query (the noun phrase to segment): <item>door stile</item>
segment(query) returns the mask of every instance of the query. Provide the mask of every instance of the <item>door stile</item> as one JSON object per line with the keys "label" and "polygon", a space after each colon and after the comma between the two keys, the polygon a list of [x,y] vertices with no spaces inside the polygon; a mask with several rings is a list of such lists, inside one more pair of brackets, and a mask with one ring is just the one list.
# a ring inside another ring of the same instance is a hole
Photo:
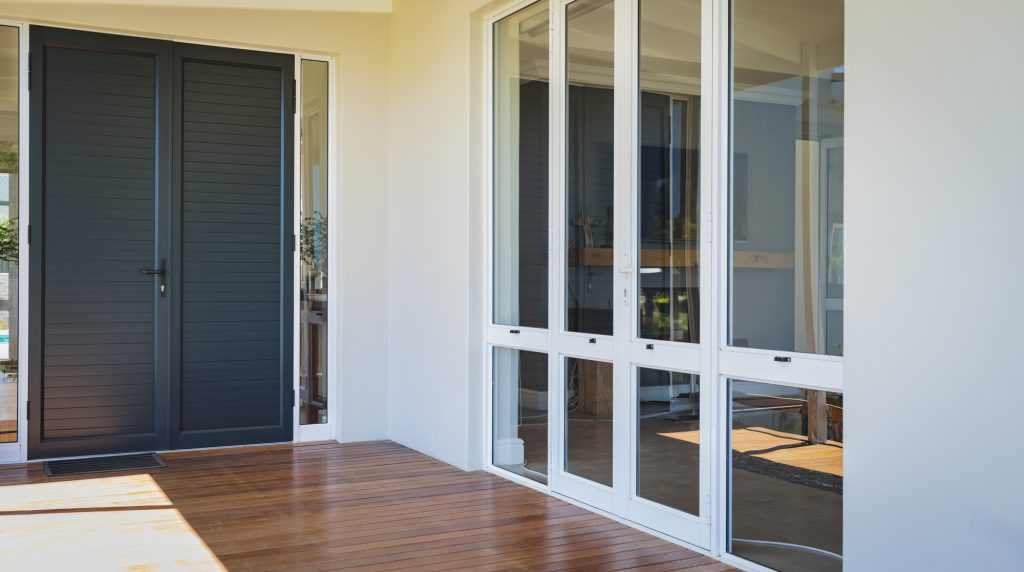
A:
{"label": "door stile", "polygon": [[[174,325],[178,322],[173,319],[171,298],[168,291],[172,277],[180,276],[173,251],[174,192],[173,147],[180,139],[175,137],[172,118],[176,105],[180,105],[179,98],[173,97],[174,74],[171,42],[163,42],[161,46],[161,53],[157,60],[158,123],[157,127],[156,150],[157,163],[156,176],[157,195],[155,199],[157,229],[153,268],[162,269],[165,274],[154,280],[154,287],[157,291],[157,315],[155,337],[157,348],[155,356],[158,395],[167,395],[171,393],[173,374],[172,368],[179,362],[173,343],[174,338]],[[170,450],[173,437],[170,427],[171,413],[171,400],[157,400],[154,404],[158,434],[162,435],[161,448]]]}
{"label": "door stile", "polygon": [[729,91],[732,78],[731,53],[731,0],[703,0],[704,12],[702,28],[708,32],[702,42],[702,52],[708,59],[708,66],[701,76],[706,80],[711,111],[708,134],[709,143],[706,200],[709,241],[701,250],[709,253],[711,298],[708,339],[704,345],[708,361],[706,369],[710,388],[709,424],[710,428],[708,491],[710,548],[714,554],[725,553],[728,528],[729,468],[731,463],[730,410],[727,381],[720,373],[721,351],[727,347],[729,326],[731,282],[729,259],[729,239],[732,225],[729,206],[729,197],[731,185],[731,160],[733,149],[731,133],[732,105]]}
{"label": "door stile", "polygon": [[170,449],[180,449],[183,404],[182,387],[182,337],[184,272],[182,270],[183,238],[183,181],[180,175],[183,171],[184,142],[182,114],[184,106],[182,97],[183,73],[183,63],[180,57],[172,57],[171,73],[172,87],[172,104],[171,145],[169,149],[172,178],[170,206],[170,222],[169,226],[171,235],[168,284],[170,305],[169,318],[170,377],[171,383],[167,399],[170,423]]}
{"label": "door stile", "polygon": [[614,139],[615,175],[614,194],[615,216],[614,317],[614,412],[613,423],[614,445],[613,451],[615,496],[614,509],[617,514],[628,514],[630,499],[635,488],[635,433],[637,412],[634,403],[633,365],[630,358],[632,341],[635,337],[636,287],[640,261],[636,253],[637,224],[638,162],[639,123],[635,120],[639,112],[638,19],[639,13],[638,0],[616,0],[614,55],[615,131]]}
{"label": "door stile", "polygon": [[564,370],[558,342],[564,329],[566,312],[563,292],[565,255],[564,229],[560,221],[565,220],[565,108],[565,80],[564,1],[552,0],[549,4],[549,95],[548,101],[549,141],[549,186],[548,313],[548,488],[556,493],[562,489],[562,460],[564,456],[563,438],[565,421]]}

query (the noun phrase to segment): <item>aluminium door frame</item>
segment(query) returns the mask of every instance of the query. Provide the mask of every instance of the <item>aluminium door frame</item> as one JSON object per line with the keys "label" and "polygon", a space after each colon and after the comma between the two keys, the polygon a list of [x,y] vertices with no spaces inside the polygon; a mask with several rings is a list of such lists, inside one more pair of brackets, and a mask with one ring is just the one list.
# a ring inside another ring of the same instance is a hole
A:
{"label": "aluminium door frame", "polygon": [[[28,320],[30,303],[29,288],[29,264],[22,265],[19,259],[18,338],[17,402],[15,408],[17,419],[16,425],[18,438],[17,442],[0,444],[0,464],[27,461],[27,440],[29,425],[27,418],[28,384],[29,377],[26,365],[29,359],[28,344],[29,329]],[[30,107],[29,74],[29,41],[28,24],[24,22],[0,19],[0,25],[18,29],[19,38],[18,71],[19,82],[18,97],[18,150],[29,150],[29,111]],[[29,253],[28,231],[29,227],[29,152],[19,152],[18,203],[19,253]]]}
{"label": "aluminium door frame", "polygon": [[[613,335],[597,335],[566,331],[566,303],[563,286],[566,279],[566,161],[566,7],[575,0],[551,0],[549,8],[551,56],[549,86],[549,316],[547,329],[505,326],[493,322],[493,215],[494,23],[535,2],[531,0],[513,3],[485,19],[487,45],[484,131],[487,145],[485,210],[486,248],[483,283],[487,285],[484,351],[485,395],[483,417],[489,434],[493,429],[493,348],[506,347],[548,354],[549,404],[549,460],[546,486],[514,474],[493,465],[492,438],[484,439],[485,469],[511,480],[595,509],[607,515],[710,554],[712,548],[713,462],[711,439],[700,450],[701,516],[695,517],[636,496],[636,379],[639,366],[701,375],[701,433],[712,434],[715,421],[711,358],[715,328],[711,304],[701,304],[701,345],[641,339],[637,324],[639,260],[637,197],[639,193],[639,126],[635,116],[639,109],[638,0],[616,0],[614,49],[614,185],[615,235],[622,238],[614,246],[613,292],[627,292],[625,301],[614,295]],[[613,363],[613,488],[597,484],[563,471],[565,361],[569,357]],[[700,115],[702,145],[700,182],[701,208],[700,259],[710,261],[712,232],[711,167],[711,107]],[[702,98],[711,99],[713,68],[702,64]],[[700,287],[705,293],[713,289],[713,273],[708,263],[701,267]],[[712,21],[711,0],[702,0],[702,30]],[[712,41],[705,33],[701,45],[702,62],[711,61]]]}
{"label": "aluminium door frame", "polygon": [[[484,129],[486,146],[484,218],[486,247],[483,282],[485,289],[485,338],[480,345],[485,354],[483,418],[488,436],[483,448],[486,471],[588,508],[693,549],[752,570],[768,569],[727,553],[730,493],[730,401],[728,380],[736,378],[837,392],[844,392],[842,357],[729,346],[731,277],[730,269],[732,118],[732,2],[728,0],[701,0],[701,153],[700,158],[701,278],[701,343],[678,351],[695,350],[699,356],[683,359],[692,365],[698,359],[701,378],[701,469],[702,546],[689,543],[656,519],[623,511],[622,493],[599,499],[571,481],[566,488],[557,470],[562,456],[559,421],[564,402],[564,356],[607,359],[609,354],[595,351],[584,340],[595,337],[603,343],[607,338],[564,332],[564,249],[565,45],[565,6],[574,0],[550,0],[549,201],[549,321],[547,329],[522,328],[496,324],[493,319],[493,256],[494,66],[495,40],[492,33],[496,22],[534,2],[527,0],[512,2],[484,19],[486,43]],[[547,353],[549,365],[549,475],[545,486],[493,465],[493,383],[492,350],[498,346]],[[637,156],[626,157],[619,151],[625,141],[635,154],[638,121],[634,118],[637,101],[627,110],[620,96],[623,81],[631,88],[639,85],[635,68],[627,79],[619,79],[620,62],[634,69],[637,61],[636,0],[616,0],[616,200],[616,236],[637,237],[635,225],[620,230],[620,222],[637,223],[635,210]],[[616,245],[615,257],[616,279],[616,291],[622,288],[620,277],[625,274],[630,307],[625,311],[628,332],[619,324],[614,328],[612,361],[627,363],[630,395],[623,397],[616,387],[615,408],[617,421],[634,408],[636,365],[657,361],[663,369],[685,371],[674,356],[663,358],[673,343],[641,341],[637,335],[637,264],[623,245]],[[616,426],[616,449],[622,450],[621,438],[635,441],[632,413],[628,437]],[[624,17],[630,24],[630,37],[624,46],[619,28]],[[646,343],[653,343],[658,357],[646,354]],[[630,189],[630,202],[622,204],[623,187]],[[624,464],[616,459],[616,482]],[[637,464],[631,450],[627,471]],[[775,356],[789,358],[790,362],[776,362]],[[626,167],[629,181],[620,180]],[[616,369],[616,381],[624,376]]]}
{"label": "aluminium door frame", "polygon": [[[28,347],[31,333],[29,326],[31,302],[34,298],[29,283],[31,250],[29,233],[31,168],[30,153],[30,103],[29,74],[30,47],[29,28],[34,25],[47,26],[46,22],[29,19],[0,19],[0,25],[19,28],[19,150],[19,250],[23,255],[19,270],[19,354],[17,415],[18,439],[16,443],[0,444],[0,464],[28,462],[28,450],[30,374]],[[330,77],[329,141],[330,145],[328,195],[334,220],[341,220],[343,184],[341,173],[338,102],[338,64],[336,56],[314,51],[281,48],[270,45],[229,42],[131,30],[113,30],[81,24],[61,24],[55,28],[160,40],[198,45],[275,52],[328,62]],[[340,439],[341,417],[340,402],[342,356],[339,351],[329,352],[334,358],[328,362],[328,391],[336,397],[328,402],[332,417],[329,440]],[[330,343],[337,348],[343,347],[343,332],[341,321],[342,280],[338,279],[333,287],[332,300],[328,307],[329,334]],[[338,232],[330,239],[329,263],[340,269],[342,261],[342,234]],[[298,362],[293,359],[294,391],[298,391]],[[293,319],[296,336],[299,327],[297,314]],[[297,131],[295,135],[296,163],[299,143]],[[293,433],[293,442],[299,442],[298,433]],[[301,70],[295,69],[296,78]],[[298,226],[293,231],[298,236]]]}
{"label": "aluminium door frame", "polygon": [[[337,339],[339,349],[343,326],[340,315],[343,285],[340,275],[343,254],[340,245],[340,235],[337,243],[333,242],[331,231],[332,226],[339,226],[332,221],[341,221],[342,213],[341,194],[335,191],[339,182],[337,160],[338,141],[337,136],[337,88],[336,61],[334,57],[296,51],[295,56],[295,80],[296,113],[294,124],[294,174],[294,227],[298,243],[299,238],[302,186],[301,143],[301,126],[303,114],[302,85],[302,64],[303,60],[324,62],[328,64],[328,166],[328,247],[327,269],[339,269],[339,280],[328,279],[327,336],[328,349]],[[337,440],[340,429],[340,382],[335,384],[330,381],[340,375],[341,351],[327,351],[328,405],[328,422],[322,424],[302,425],[300,419],[301,398],[300,385],[300,361],[302,357],[300,349],[301,321],[299,296],[297,291],[293,297],[294,313],[293,356],[294,354],[293,384],[296,397],[293,412],[294,441],[299,442]],[[300,269],[299,257],[297,252],[293,261],[294,275],[298,280]]]}

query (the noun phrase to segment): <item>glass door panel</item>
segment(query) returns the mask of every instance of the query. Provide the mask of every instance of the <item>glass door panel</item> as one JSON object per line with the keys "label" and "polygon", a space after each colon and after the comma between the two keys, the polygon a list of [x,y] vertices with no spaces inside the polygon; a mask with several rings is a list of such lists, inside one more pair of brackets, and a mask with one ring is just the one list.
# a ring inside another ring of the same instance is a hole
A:
{"label": "glass door panel", "polygon": [[564,471],[606,487],[613,487],[613,368],[611,363],[575,358],[566,358],[565,444]]}
{"label": "glass door panel", "polygon": [[493,351],[492,463],[500,468],[541,483],[547,483],[548,449],[548,358],[546,354],[516,349],[496,347]]}
{"label": "glass door panel", "polygon": [[[736,0],[734,4],[731,224],[730,274],[731,280],[729,346],[768,350],[841,356],[843,237],[842,152],[845,89],[843,1],[825,2],[814,0]],[[780,45],[793,46],[785,58],[769,58],[764,55]]]}
{"label": "glass door panel", "polygon": [[543,328],[548,327],[549,147],[549,6],[547,1],[539,1],[495,23],[493,30],[494,45],[493,162],[493,324]]}
{"label": "glass door panel", "polygon": [[615,2],[611,0],[576,0],[566,6],[565,104],[566,132],[565,162],[566,174],[565,206],[566,284],[565,298],[567,311],[565,329],[571,332],[608,335],[613,334],[614,162],[614,58]]}
{"label": "glass door panel", "polygon": [[729,467],[730,509],[728,547],[730,553],[778,570],[842,571],[843,457],[843,394],[742,380],[729,380],[731,424]]}
{"label": "glass door panel", "polygon": [[693,515],[700,515],[700,379],[698,375],[645,368],[637,368],[637,420],[636,431],[637,463],[636,496]]}
{"label": "glass door panel", "polygon": [[634,256],[639,260],[638,299],[639,338],[694,343],[700,342],[700,197],[701,19],[700,0],[640,0],[639,5],[639,170],[637,251]]}

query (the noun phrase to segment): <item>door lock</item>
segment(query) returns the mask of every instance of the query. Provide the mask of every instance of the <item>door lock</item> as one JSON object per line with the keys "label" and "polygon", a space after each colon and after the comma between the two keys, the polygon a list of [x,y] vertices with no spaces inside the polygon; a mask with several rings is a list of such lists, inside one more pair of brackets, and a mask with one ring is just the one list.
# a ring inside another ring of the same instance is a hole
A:
{"label": "door lock", "polygon": [[159,276],[160,281],[159,288],[161,296],[163,298],[166,294],[166,280],[165,282],[166,274],[166,259],[160,259],[160,267],[156,269],[143,269],[140,271],[142,275],[149,276]]}

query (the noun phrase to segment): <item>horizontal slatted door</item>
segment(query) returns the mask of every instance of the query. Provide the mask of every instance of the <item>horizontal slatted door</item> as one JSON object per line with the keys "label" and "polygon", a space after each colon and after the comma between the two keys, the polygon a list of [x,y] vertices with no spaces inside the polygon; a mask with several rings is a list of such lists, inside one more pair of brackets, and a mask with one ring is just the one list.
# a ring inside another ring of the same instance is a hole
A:
{"label": "horizontal slatted door", "polygon": [[41,243],[32,247],[33,319],[32,357],[41,361],[32,381],[34,410],[30,433],[30,452],[33,457],[75,455],[167,448],[166,363],[158,352],[161,303],[156,279],[139,271],[160,264],[157,198],[170,189],[162,183],[160,125],[166,118],[165,77],[171,64],[168,43],[35,27],[32,33],[35,62],[32,94],[33,176],[33,221],[41,233]]}
{"label": "horizontal slatted door", "polygon": [[285,56],[224,49],[177,45],[180,80],[181,263],[182,267],[180,351],[180,429],[177,446],[181,448],[230,445],[290,440],[292,436],[291,204],[292,126],[291,98],[293,58]]}

